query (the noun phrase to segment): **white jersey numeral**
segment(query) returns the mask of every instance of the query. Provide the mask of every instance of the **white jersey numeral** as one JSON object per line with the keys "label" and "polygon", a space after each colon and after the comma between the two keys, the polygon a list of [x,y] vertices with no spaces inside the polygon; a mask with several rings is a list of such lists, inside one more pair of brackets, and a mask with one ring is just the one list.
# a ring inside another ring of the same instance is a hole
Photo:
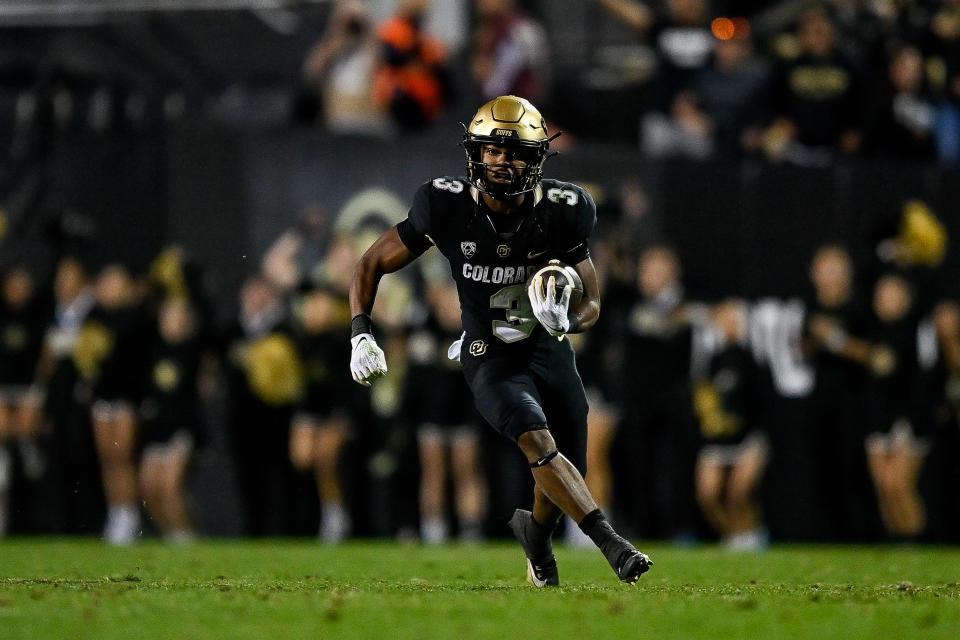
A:
{"label": "white jersey numeral", "polygon": [[493,320],[493,334],[506,343],[512,343],[529,337],[537,325],[526,291],[526,284],[519,284],[504,287],[490,297],[490,307],[496,309],[505,309],[506,320]]}
{"label": "white jersey numeral", "polygon": [[565,189],[552,188],[547,191],[547,198],[552,202],[556,203],[565,202],[568,206],[573,206],[577,204],[579,200],[578,194],[574,191]]}
{"label": "white jersey numeral", "polygon": [[464,186],[462,182],[454,180],[449,180],[442,178],[437,178],[432,181],[432,184],[436,189],[445,190],[455,194],[462,192]]}

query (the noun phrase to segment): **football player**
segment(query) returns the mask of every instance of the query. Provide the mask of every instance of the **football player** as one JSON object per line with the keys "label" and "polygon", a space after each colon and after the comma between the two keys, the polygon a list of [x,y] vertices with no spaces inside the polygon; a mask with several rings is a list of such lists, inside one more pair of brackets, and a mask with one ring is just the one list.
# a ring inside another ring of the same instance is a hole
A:
{"label": "football player", "polygon": [[[597,545],[621,580],[633,584],[652,565],[650,559],[613,530],[584,483],[587,421],[587,402],[567,334],[585,331],[597,321],[600,305],[598,278],[589,253],[589,239],[597,213],[591,196],[576,184],[541,178],[551,139],[542,115],[528,100],[505,95],[485,103],[468,124],[463,140],[467,162],[466,177],[438,177],[419,187],[407,218],[383,234],[357,262],[350,292],[352,320],[352,375],[364,386],[388,372],[385,357],[372,334],[370,315],[381,276],[404,267],[434,244],[449,262],[460,300],[464,334],[452,357],[459,358],[479,412],[494,429],[516,442],[530,464],[535,483],[533,511],[517,509],[509,523],[527,555],[527,580],[536,587],[560,584],[551,536],[563,512],[570,516]],[[551,258],[572,266],[582,278],[584,292],[576,306],[570,307],[572,287],[557,291],[555,279],[529,278]]]}

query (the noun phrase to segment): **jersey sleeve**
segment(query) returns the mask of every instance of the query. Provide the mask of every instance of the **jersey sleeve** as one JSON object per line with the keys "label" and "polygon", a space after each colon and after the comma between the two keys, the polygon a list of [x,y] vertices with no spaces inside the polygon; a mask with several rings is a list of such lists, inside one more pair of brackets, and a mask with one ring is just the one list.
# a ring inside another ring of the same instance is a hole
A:
{"label": "jersey sleeve", "polygon": [[428,193],[429,183],[420,187],[416,193],[406,219],[397,224],[397,230],[401,240],[413,254],[419,255],[426,251],[433,243],[430,237],[432,231],[431,218],[431,207]]}
{"label": "jersey sleeve", "polygon": [[564,240],[559,258],[563,262],[570,265],[575,265],[590,257],[589,244],[589,239],[596,222],[596,206],[594,200],[586,190],[578,187],[577,192],[579,196],[569,234],[565,234]]}

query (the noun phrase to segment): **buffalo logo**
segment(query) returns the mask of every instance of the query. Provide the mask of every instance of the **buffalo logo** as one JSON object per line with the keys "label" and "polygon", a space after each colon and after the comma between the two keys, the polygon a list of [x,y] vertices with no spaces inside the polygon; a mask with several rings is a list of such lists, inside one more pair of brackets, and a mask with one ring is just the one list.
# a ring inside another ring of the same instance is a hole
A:
{"label": "buffalo logo", "polygon": [[502,244],[497,246],[497,255],[502,258],[509,257],[511,250],[510,245]]}
{"label": "buffalo logo", "polygon": [[469,241],[460,242],[460,246],[465,258],[470,259],[475,255],[477,246],[475,242]]}
{"label": "buffalo logo", "polygon": [[473,356],[477,357],[482,355],[486,352],[487,344],[482,340],[476,340],[471,342],[468,348],[469,353]]}

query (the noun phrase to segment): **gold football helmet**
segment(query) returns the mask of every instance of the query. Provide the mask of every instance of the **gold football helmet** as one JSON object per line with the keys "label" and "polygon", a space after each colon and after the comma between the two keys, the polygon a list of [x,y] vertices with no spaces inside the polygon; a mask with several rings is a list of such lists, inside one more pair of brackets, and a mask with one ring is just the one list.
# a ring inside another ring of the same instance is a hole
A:
{"label": "gold football helmet", "polygon": [[[497,198],[513,197],[533,190],[542,177],[542,167],[548,156],[549,143],[559,135],[548,136],[546,122],[537,108],[527,100],[516,96],[509,95],[498,97],[484,104],[476,113],[469,125],[465,125],[465,134],[462,142],[467,158],[467,174],[470,181],[477,189]],[[525,161],[526,166],[519,170],[514,166],[514,178],[508,186],[486,182],[485,176],[487,168],[495,166],[483,162],[482,148],[486,144],[508,147],[514,150],[517,157]]]}

